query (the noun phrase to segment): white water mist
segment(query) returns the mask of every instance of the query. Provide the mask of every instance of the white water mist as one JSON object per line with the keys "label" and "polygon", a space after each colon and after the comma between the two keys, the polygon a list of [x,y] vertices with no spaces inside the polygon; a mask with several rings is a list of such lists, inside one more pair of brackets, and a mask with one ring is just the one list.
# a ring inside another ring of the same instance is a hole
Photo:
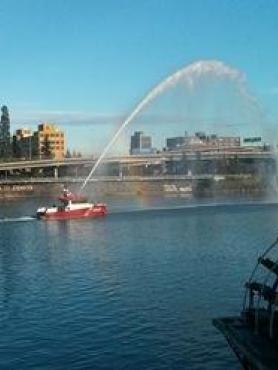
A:
{"label": "white water mist", "polygon": [[253,107],[256,111],[260,112],[259,106],[255,98],[249,94],[247,90],[245,77],[240,71],[229,66],[220,61],[214,60],[205,60],[203,61],[198,61],[180,69],[163,80],[147,93],[143,99],[136,105],[134,109],[121,125],[116,133],[107,145],[97,160],[89,174],[82,185],[80,191],[84,189],[88,182],[94,174],[103,159],[122,132],[149,103],[166,90],[174,86],[178,83],[183,82],[187,88],[192,89],[194,88],[198,80],[202,77],[211,75],[216,78],[229,80],[236,84],[239,92],[242,97],[250,107]]}

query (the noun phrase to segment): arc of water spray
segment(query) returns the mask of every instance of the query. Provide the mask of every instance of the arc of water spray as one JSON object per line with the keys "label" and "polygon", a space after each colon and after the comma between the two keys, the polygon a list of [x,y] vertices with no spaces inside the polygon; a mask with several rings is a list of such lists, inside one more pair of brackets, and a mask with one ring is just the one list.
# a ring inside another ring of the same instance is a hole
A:
{"label": "arc of water spray", "polygon": [[136,117],[145,106],[171,86],[175,85],[177,82],[184,81],[189,88],[194,88],[196,81],[202,76],[211,74],[219,78],[226,78],[236,82],[238,86],[240,94],[250,103],[258,108],[258,104],[254,97],[251,96],[247,91],[244,75],[240,71],[229,66],[218,60],[204,60],[202,61],[198,61],[180,69],[163,80],[147,93],[143,99],[137,104],[131,113],[124,121],[114,136],[105,148],[95,163],[86,179],[80,188],[80,192],[83,190],[95,172],[101,162],[127,125]]}

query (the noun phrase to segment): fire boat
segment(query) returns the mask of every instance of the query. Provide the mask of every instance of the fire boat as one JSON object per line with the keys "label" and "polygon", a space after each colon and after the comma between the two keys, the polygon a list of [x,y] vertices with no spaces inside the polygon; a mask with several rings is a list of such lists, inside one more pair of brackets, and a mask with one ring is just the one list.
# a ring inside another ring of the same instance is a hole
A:
{"label": "fire boat", "polygon": [[88,202],[87,198],[83,196],[76,194],[71,193],[68,189],[64,189],[62,195],[58,198],[61,204],[58,206],[55,205],[51,207],[39,207],[36,214],[38,219],[47,220],[60,220],[71,219],[88,218],[101,217],[107,215],[107,208],[106,204],[102,203],[92,203]]}

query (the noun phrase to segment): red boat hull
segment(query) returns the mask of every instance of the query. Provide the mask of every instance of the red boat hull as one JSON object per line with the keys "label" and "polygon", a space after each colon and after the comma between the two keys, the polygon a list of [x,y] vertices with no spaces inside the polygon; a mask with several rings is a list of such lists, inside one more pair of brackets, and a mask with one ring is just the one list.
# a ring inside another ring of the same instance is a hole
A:
{"label": "red boat hull", "polygon": [[91,208],[79,209],[73,209],[69,210],[65,209],[58,210],[57,212],[48,213],[47,210],[45,213],[39,214],[38,213],[38,218],[45,220],[61,220],[74,219],[89,218],[102,217],[107,215],[107,209],[105,205],[96,205]]}

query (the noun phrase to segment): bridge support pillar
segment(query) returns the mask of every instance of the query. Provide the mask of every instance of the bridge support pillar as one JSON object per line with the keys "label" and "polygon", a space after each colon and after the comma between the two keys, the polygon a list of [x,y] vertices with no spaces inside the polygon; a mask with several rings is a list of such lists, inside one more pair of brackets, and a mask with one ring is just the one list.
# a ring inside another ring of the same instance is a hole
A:
{"label": "bridge support pillar", "polygon": [[123,169],[121,163],[119,165],[119,178],[122,179],[123,177]]}
{"label": "bridge support pillar", "polygon": [[54,178],[57,179],[58,179],[59,175],[58,167],[54,167]]}

